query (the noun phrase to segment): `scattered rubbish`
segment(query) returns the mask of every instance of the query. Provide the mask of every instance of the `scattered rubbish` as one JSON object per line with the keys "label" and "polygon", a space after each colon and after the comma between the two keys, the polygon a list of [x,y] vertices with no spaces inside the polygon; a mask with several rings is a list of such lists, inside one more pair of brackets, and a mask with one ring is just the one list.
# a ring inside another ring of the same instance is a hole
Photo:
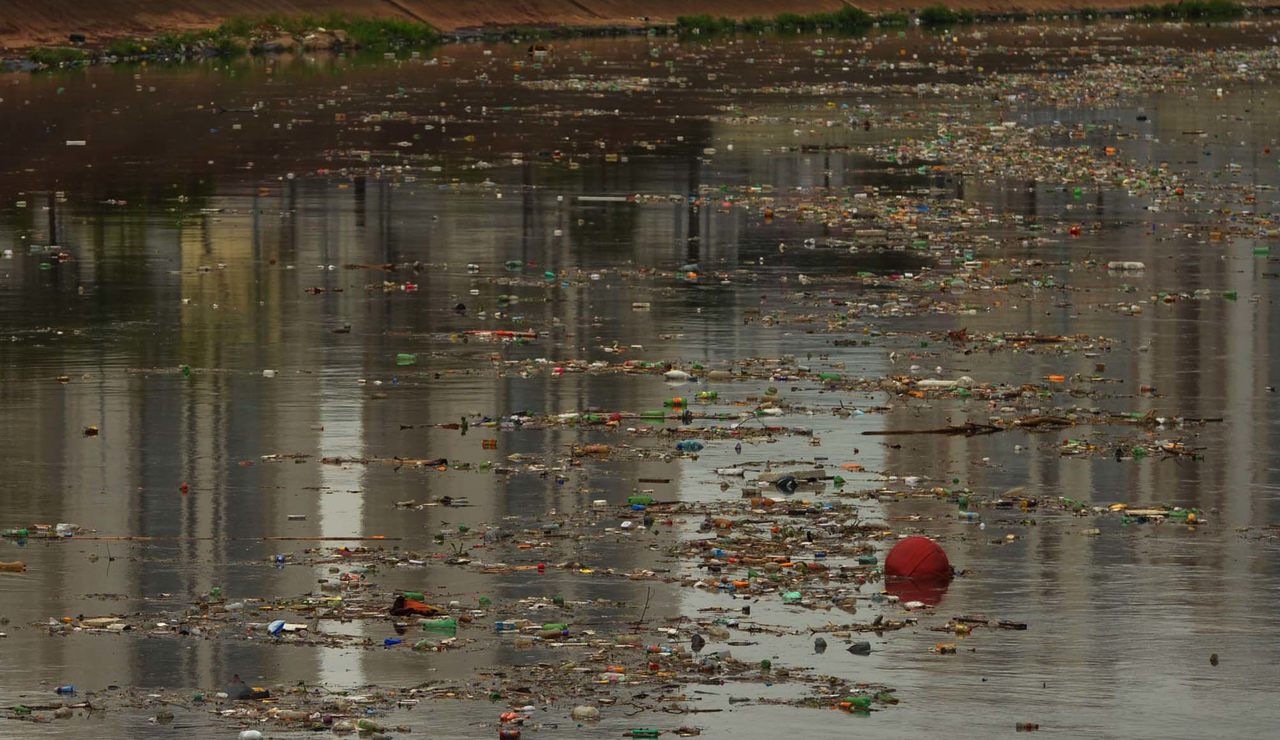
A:
{"label": "scattered rubbish", "polygon": [[[1273,539],[1267,507],[1220,506],[1221,481],[1265,479],[1258,447],[1227,433],[1265,427],[1265,346],[1239,337],[1265,337],[1277,230],[1267,95],[1280,64],[1267,15],[1217,27],[1206,18],[1155,30],[1126,17],[1078,23],[951,24],[936,7],[896,19],[846,8],[820,20],[691,19],[625,36],[492,43],[495,24],[450,34],[483,42],[411,51],[386,29],[366,60],[340,29],[259,27],[227,42],[268,57],[200,64],[201,79],[132,66],[113,94],[96,74],[12,80],[17,138],[36,148],[12,169],[5,236],[7,404],[17,500],[2,543],[14,550],[15,625],[7,642],[20,664],[37,639],[120,641],[97,655],[282,652],[357,655],[379,677],[378,663],[417,665],[417,679],[350,687],[331,674],[234,677],[221,691],[180,672],[171,688],[119,687],[8,709],[9,720],[39,722],[125,707],[167,725],[178,707],[243,738],[323,732],[379,737],[424,731],[394,726],[413,707],[451,701],[493,708],[479,731],[510,738],[563,735],[565,718],[629,737],[699,736],[695,714],[735,711],[745,724],[781,705],[795,735],[823,734],[804,724],[889,715],[921,698],[918,690],[864,682],[831,646],[856,656],[920,654],[958,676],[998,654],[1008,676],[1039,675],[1041,642],[1067,663],[1080,663],[1072,622],[1094,606],[1068,588],[1071,610],[993,596],[993,588],[1061,590],[1062,577],[1093,585],[1107,553],[1140,553],[1113,585],[1144,598],[1141,567],[1209,554],[1196,568],[1223,568],[1222,542]],[[153,150],[183,139],[181,166],[110,136],[90,149],[66,111],[105,111],[126,128],[157,107],[136,102],[178,81]],[[194,557],[222,582],[134,578],[137,568],[187,566]],[[340,48],[340,76],[309,73],[331,63],[291,55]],[[1199,116],[1184,129],[1164,109],[1189,100]],[[1115,712],[1100,720],[1118,735],[1147,732]],[[97,531],[62,521],[62,511],[94,511]],[[1202,394],[1218,376],[1233,378],[1222,399]],[[115,171],[155,171],[161,190]],[[87,678],[73,662],[54,675]],[[943,545],[972,568],[956,572]],[[122,593],[82,594],[86,582]]]}
{"label": "scattered rubbish", "polygon": [[423,595],[415,593],[411,594],[407,593],[396,597],[393,604],[388,611],[392,616],[406,616],[415,615],[432,617],[444,613],[443,609],[426,603],[421,600]]}
{"label": "scattered rubbish", "polygon": [[583,722],[594,722],[599,720],[601,715],[599,709],[595,707],[579,705],[572,710],[571,715],[573,719]]}

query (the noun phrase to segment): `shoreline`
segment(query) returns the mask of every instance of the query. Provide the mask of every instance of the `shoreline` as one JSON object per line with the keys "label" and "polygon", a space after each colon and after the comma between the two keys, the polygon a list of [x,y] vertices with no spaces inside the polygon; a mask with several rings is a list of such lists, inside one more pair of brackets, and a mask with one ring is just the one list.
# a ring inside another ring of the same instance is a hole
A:
{"label": "shoreline", "polygon": [[[1135,4],[1130,0],[1077,2],[1054,0],[1012,3],[953,0],[943,3],[908,3],[874,0],[856,5],[839,0],[834,11],[824,10],[835,0],[796,0],[785,5],[788,11],[812,11],[808,13],[750,14],[760,4],[750,0],[729,5],[716,0],[705,0],[691,7],[680,4],[682,15],[629,16],[639,0],[598,0],[614,10],[612,14],[591,9],[591,3],[573,2],[571,7],[590,11],[588,17],[564,11],[559,0],[537,3],[540,13],[527,13],[523,20],[498,12],[468,26],[456,15],[441,15],[434,0],[392,3],[393,14],[373,12],[360,0],[337,4],[368,15],[349,14],[332,6],[327,17],[299,13],[235,15],[233,6],[226,13],[204,16],[151,14],[107,20],[71,14],[77,21],[54,27],[35,18],[29,29],[13,16],[23,8],[0,9],[0,66],[19,71],[136,59],[170,61],[245,53],[270,53],[384,48],[390,50],[477,41],[508,41],[649,34],[693,36],[721,33],[804,32],[836,32],[846,35],[885,27],[926,26],[943,27],[1053,20],[1089,21],[1119,19],[1155,22],[1227,22],[1275,14],[1280,5],[1244,3],[1196,0],[1162,5]],[[851,29],[831,26],[840,13],[861,15],[861,25]],[[348,41],[343,31],[323,28],[335,23],[359,26],[367,33]],[[385,33],[394,28],[406,35],[367,42],[370,33]],[[32,1],[36,6],[56,6],[69,0]],[[108,0],[103,6],[127,4],[129,0]],[[325,38],[321,43],[310,43],[318,30]],[[185,0],[170,0],[166,6],[182,6]],[[261,7],[266,13],[276,6],[269,2]],[[1226,14],[1209,16],[1208,12],[1227,10]],[[292,2],[290,8],[308,4]],[[92,26],[93,34],[80,30]]]}

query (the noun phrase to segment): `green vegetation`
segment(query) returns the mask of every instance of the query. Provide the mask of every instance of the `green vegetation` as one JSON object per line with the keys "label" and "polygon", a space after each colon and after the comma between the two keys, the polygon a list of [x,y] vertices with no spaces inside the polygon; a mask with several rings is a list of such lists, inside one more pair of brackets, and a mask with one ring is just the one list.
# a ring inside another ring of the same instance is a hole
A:
{"label": "green vegetation", "polygon": [[124,59],[131,59],[143,57],[183,57],[204,53],[220,56],[233,56],[244,51],[245,46],[233,36],[219,29],[205,31],[163,34],[151,39],[128,38],[116,39],[106,47],[105,52],[108,56]]}
{"label": "green vegetation", "polygon": [[924,8],[919,12],[918,16],[921,26],[936,27],[961,24],[971,24],[977,19],[972,12],[967,10],[955,11],[940,3]]}
{"label": "green vegetation", "polygon": [[147,45],[140,39],[129,38],[113,40],[106,48],[105,51],[109,56],[122,57],[120,58],[139,56],[148,53],[149,49]]}
{"label": "green vegetation", "polygon": [[1245,14],[1245,7],[1231,0],[1184,0],[1180,2],[1172,2],[1157,6],[1149,4],[1138,7],[1133,11],[1137,17],[1151,19],[1224,21],[1240,18]]}
{"label": "green vegetation", "polygon": [[677,19],[676,33],[697,33],[702,34],[731,33],[740,29],[749,33],[760,33],[770,29],[783,33],[795,33],[819,31],[842,33],[858,33],[872,26],[876,19],[868,13],[853,7],[846,7],[834,13],[818,13],[807,15],[792,13],[781,13],[772,18],[754,17],[746,19],[740,23],[725,17],[716,18],[706,15],[682,16]]}
{"label": "green vegetation", "polygon": [[[187,58],[197,56],[235,56],[248,50],[255,43],[287,35],[299,40],[308,35],[323,32],[333,33],[338,46],[382,50],[437,45],[443,38],[431,25],[398,19],[353,18],[336,14],[323,17],[275,15],[231,18],[213,30],[164,34],[151,38],[125,38],[113,40],[103,51],[107,56],[118,59],[161,58]],[[697,15],[679,16],[674,27],[675,33],[704,35],[777,32],[787,34],[815,32],[852,35],[863,33],[872,27],[901,28],[909,26],[912,18],[904,13],[887,12],[874,15],[849,5],[836,12],[807,14],[781,13],[771,18],[756,16],[738,21],[725,16]],[[1152,20],[1195,21],[1227,21],[1245,16],[1247,8],[1234,0],[1182,0],[1136,7],[1132,12],[1136,17]],[[920,10],[916,17],[922,27],[942,27],[988,20],[1026,20],[1026,15],[978,16],[967,10],[954,10],[939,2]],[[27,54],[30,61],[48,67],[69,66],[89,62],[94,54],[74,47],[40,47]],[[507,29],[494,37],[511,40],[611,34],[618,29],[552,28]],[[1082,21],[1094,21],[1103,15],[1097,9],[1084,9],[1075,14]]]}
{"label": "green vegetation", "polygon": [[733,32],[737,25],[734,20],[726,17],[715,18],[709,15],[695,15],[691,16],[678,16],[676,22],[676,29],[678,33],[688,33],[709,34],[729,32]]}
{"label": "green vegetation", "polygon": [[438,42],[440,37],[432,26],[394,19],[354,19],[343,16],[331,16],[327,18],[268,16],[261,18],[233,18],[215,29],[192,32],[163,34],[151,39],[128,38],[113,40],[104,51],[110,56],[127,59],[146,57],[185,57],[203,54],[234,56],[245,51],[253,39],[266,39],[282,36],[302,37],[321,31],[345,33],[347,45],[377,50],[394,48],[427,46]]}
{"label": "green vegetation", "polygon": [[37,64],[53,67],[75,64],[83,62],[88,58],[86,54],[82,49],[66,47],[40,47],[29,51],[28,59]]}
{"label": "green vegetation", "polygon": [[437,43],[440,37],[435,28],[427,24],[395,19],[352,19],[331,17],[321,25],[328,30],[342,30],[348,33],[351,39],[358,44],[365,47],[416,47],[427,46]]}
{"label": "green vegetation", "polygon": [[[910,26],[911,17],[905,13],[889,12],[873,15],[849,5],[837,12],[812,14],[780,13],[772,18],[754,17],[737,22],[730,18],[705,15],[683,16],[677,19],[676,32],[682,34],[695,33],[704,34],[733,33],[739,31],[756,34],[768,31],[790,34],[795,33],[824,32],[848,34],[860,33],[873,26],[889,28]],[[1246,8],[1233,0],[1183,0],[1160,5],[1145,5],[1133,10],[1136,16],[1147,19],[1220,21],[1238,18],[1246,14]],[[980,16],[968,10],[954,10],[940,2],[919,11],[916,17],[922,27],[940,27],[975,23],[981,20],[1026,20],[1026,15]],[[1075,14],[1083,21],[1092,21],[1102,16],[1097,9],[1084,9]],[[1063,14],[1049,14],[1045,20],[1056,20]]]}
{"label": "green vegetation", "polygon": [[333,15],[322,18],[303,16],[292,17],[270,16],[259,19],[232,19],[220,27],[219,31],[232,36],[290,35],[301,36],[323,29],[330,32],[341,31],[347,34],[351,42],[363,47],[378,48],[421,46],[435,43],[440,39],[436,29],[426,24],[396,19],[351,18],[339,15]]}

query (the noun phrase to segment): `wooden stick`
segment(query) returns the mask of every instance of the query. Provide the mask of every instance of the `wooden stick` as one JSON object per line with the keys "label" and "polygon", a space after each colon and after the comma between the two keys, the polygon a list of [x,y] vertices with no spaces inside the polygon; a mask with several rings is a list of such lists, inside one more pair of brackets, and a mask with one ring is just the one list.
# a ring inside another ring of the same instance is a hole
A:
{"label": "wooden stick", "polygon": [[940,428],[919,430],[871,430],[862,432],[862,435],[887,436],[914,435],[959,435],[972,436],[990,434],[1005,431],[1005,428],[995,426],[970,422],[963,425],[954,425]]}
{"label": "wooden stick", "polygon": [[50,540],[131,541],[147,542],[154,541],[399,541],[404,538],[380,535],[366,536],[273,536],[251,537],[153,536],[120,535],[116,536],[96,535],[41,538]]}

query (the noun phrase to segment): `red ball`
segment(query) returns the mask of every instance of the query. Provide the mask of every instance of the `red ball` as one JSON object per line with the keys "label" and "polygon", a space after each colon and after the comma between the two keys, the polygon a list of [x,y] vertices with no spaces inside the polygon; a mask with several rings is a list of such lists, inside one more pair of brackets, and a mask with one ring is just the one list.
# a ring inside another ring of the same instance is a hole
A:
{"label": "red ball", "polygon": [[892,548],[885,561],[884,571],[886,576],[918,579],[931,579],[943,580],[951,578],[952,570],[945,551],[935,542],[923,536],[912,536],[900,541]]}

